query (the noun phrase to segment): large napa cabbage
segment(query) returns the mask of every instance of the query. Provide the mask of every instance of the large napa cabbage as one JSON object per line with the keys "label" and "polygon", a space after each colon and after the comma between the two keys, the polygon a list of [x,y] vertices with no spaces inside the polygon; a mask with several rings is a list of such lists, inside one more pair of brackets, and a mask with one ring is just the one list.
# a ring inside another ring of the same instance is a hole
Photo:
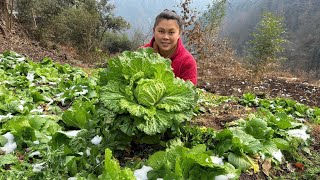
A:
{"label": "large napa cabbage", "polygon": [[193,115],[193,110],[197,102],[196,89],[190,81],[185,81],[174,76],[170,63],[171,61],[162,57],[158,54],[154,53],[150,47],[146,49],[140,49],[136,51],[126,51],[118,56],[108,60],[107,68],[100,72],[101,93],[100,95],[103,106],[116,115],[115,122],[123,132],[129,135],[134,135],[140,132],[143,132],[148,135],[154,135],[158,133],[163,133],[169,128],[175,131],[178,130],[182,122],[190,120]]}

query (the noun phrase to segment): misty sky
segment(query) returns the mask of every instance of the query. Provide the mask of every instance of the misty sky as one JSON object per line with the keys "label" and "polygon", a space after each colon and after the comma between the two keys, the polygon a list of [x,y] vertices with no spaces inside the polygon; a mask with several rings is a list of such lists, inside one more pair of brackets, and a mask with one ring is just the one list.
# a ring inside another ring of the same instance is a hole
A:
{"label": "misty sky", "polygon": [[[172,9],[176,11],[180,11],[177,6],[182,0],[113,0],[109,2],[112,2],[116,7],[114,12],[117,16],[121,16],[130,23],[132,27],[129,34],[135,30],[139,30],[145,33],[150,33],[156,16],[158,14],[165,9]],[[213,0],[193,0],[191,6],[196,8],[198,12],[207,9],[207,5]]]}

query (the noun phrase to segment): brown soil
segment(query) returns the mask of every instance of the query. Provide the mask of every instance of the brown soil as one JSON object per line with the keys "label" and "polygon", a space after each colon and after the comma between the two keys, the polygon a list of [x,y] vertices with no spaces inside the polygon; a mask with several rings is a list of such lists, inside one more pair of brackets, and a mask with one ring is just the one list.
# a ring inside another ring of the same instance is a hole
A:
{"label": "brown soil", "polygon": [[[234,60],[230,52],[225,52],[218,56],[212,58],[203,63],[199,63],[199,80],[198,87],[219,95],[240,97],[247,92],[255,93],[258,97],[269,98],[274,98],[278,97],[289,98],[312,107],[320,107],[320,91],[319,80],[309,79],[305,76],[299,78],[295,75],[282,69],[277,65],[273,64],[265,68],[265,73],[262,75],[255,75],[238,60]],[[196,119],[196,124],[203,126],[212,127],[216,129],[220,129],[223,128],[225,123],[245,117],[249,113],[255,111],[255,109],[239,106],[237,103],[227,102],[218,107],[211,108],[207,112]],[[223,55],[228,53],[228,56]]]}
{"label": "brown soil", "polygon": [[207,87],[208,91],[223,95],[227,95],[240,96],[246,92],[252,92],[258,95],[263,96],[270,98],[281,97],[294,99],[298,102],[308,105],[312,107],[320,107],[320,87],[297,78],[291,77],[278,77],[270,76],[268,77],[264,77],[261,81],[257,82],[251,82],[246,79],[240,79],[222,78],[213,83],[210,87]]}
{"label": "brown soil", "polygon": [[[314,108],[316,107],[320,107],[320,87],[303,81],[299,81],[299,79],[295,79],[270,77],[262,80],[258,82],[250,82],[245,79],[240,79],[222,78],[209,85],[206,86],[205,89],[210,92],[225,96],[233,96],[240,97],[244,93],[248,92],[252,92],[261,97],[268,98],[274,98],[278,97],[289,98]],[[196,118],[196,124],[201,126],[212,127],[216,129],[224,128],[224,124],[231,121],[246,117],[248,113],[254,112],[256,110],[254,109],[241,106],[236,103],[228,102],[220,106],[211,108],[207,113],[201,116]]]}
{"label": "brown soil", "polygon": [[226,102],[219,106],[210,108],[203,114],[199,116],[197,116],[194,120],[195,125],[209,127],[219,130],[224,128],[226,123],[231,122],[237,120],[241,118],[245,118],[248,114],[253,112],[256,110],[253,108],[249,108],[242,106],[237,103],[233,102]]}

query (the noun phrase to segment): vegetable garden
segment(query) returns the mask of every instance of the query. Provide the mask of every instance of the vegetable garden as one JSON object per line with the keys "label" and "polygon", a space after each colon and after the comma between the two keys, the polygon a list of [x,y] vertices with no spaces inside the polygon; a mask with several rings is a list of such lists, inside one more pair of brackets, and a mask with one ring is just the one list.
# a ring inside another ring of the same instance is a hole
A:
{"label": "vegetable garden", "polygon": [[[259,98],[251,93],[246,93],[241,97],[219,96],[195,87],[190,83],[174,77],[169,61],[156,54],[150,49],[140,49],[134,52],[127,51],[107,61],[107,68],[91,69],[89,75],[81,68],[53,62],[50,58],[44,58],[41,62],[37,63],[14,52],[3,52],[0,57],[0,179],[166,179],[242,179],[244,174],[251,175],[258,174],[260,178],[276,178],[282,176],[303,179],[315,179],[320,173],[319,163],[320,157],[310,147],[314,139],[310,136],[311,124],[320,124],[320,108],[313,108],[290,99],[281,98],[267,99]],[[217,107],[225,103],[231,103],[256,110],[242,118],[226,123],[223,129],[196,126],[196,118],[208,113],[209,107]]]}

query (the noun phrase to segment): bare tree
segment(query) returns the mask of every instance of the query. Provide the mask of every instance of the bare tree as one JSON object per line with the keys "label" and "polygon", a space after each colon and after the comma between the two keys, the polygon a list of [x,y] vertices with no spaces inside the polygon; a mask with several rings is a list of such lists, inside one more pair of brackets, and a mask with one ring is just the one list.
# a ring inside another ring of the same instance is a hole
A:
{"label": "bare tree", "polygon": [[13,14],[14,0],[0,0],[0,32],[5,36],[7,35],[7,31],[9,31],[10,33],[12,26]]}
{"label": "bare tree", "polygon": [[9,26],[10,32],[12,28],[13,14],[14,4],[14,0],[11,0],[10,13],[9,19],[10,17],[9,22]]}

